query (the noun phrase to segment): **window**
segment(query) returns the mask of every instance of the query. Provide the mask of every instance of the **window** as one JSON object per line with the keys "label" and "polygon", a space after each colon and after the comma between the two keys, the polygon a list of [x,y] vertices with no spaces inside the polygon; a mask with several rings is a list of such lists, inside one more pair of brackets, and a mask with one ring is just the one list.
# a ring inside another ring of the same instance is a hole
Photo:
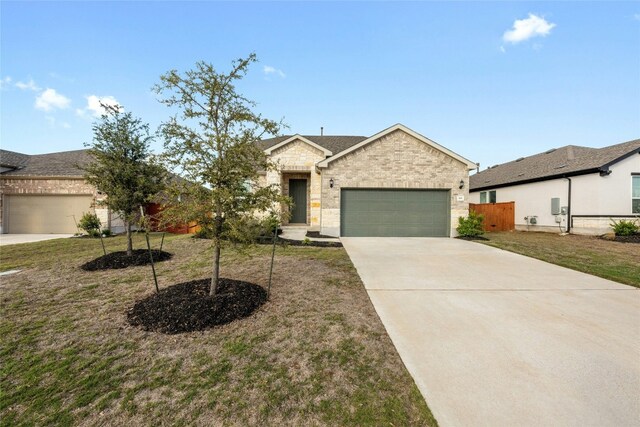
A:
{"label": "window", "polygon": [[632,176],[632,213],[637,214],[635,213],[640,213],[640,176]]}
{"label": "window", "polygon": [[496,203],[496,191],[494,190],[492,191],[484,191],[480,193],[480,203]]}

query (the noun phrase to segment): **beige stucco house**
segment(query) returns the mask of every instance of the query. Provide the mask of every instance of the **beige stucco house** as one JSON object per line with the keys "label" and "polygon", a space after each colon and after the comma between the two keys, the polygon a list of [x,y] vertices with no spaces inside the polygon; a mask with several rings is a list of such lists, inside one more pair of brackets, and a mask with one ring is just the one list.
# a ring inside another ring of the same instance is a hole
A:
{"label": "beige stucco house", "polygon": [[593,148],[569,145],[491,167],[470,177],[470,203],[515,202],[515,227],[519,230],[565,232],[596,235],[610,232],[612,220],[640,218],[640,139],[601,148]]}
{"label": "beige stucco house", "polygon": [[260,141],[261,146],[278,166],[278,170],[265,173],[263,182],[280,186],[284,195],[290,195],[294,203],[290,223],[307,226],[309,230],[332,236],[454,236],[458,218],[468,214],[469,170],[476,168],[476,164],[401,124],[397,124],[372,136],[306,136],[298,135],[284,136]]}

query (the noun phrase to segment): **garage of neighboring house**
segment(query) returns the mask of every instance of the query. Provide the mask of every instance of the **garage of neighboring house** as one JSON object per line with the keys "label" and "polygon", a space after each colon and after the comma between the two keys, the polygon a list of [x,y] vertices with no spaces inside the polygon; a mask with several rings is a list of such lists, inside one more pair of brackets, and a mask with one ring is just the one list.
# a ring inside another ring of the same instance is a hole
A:
{"label": "garage of neighboring house", "polygon": [[370,236],[374,237],[448,237],[450,228],[449,224],[450,210],[449,204],[450,190],[398,189],[383,189],[341,188],[341,236],[354,237]]}
{"label": "garage of neighboring house", "polygon": [[23,234],[72,234],[78,232],[77,224],[84,212],[97,212],[106,228],[109,224],[110,217],[107,209],[94,209],[94,202],[97,195],[95,188],[84,181],[81,166],[90,160],[86,150],[82,150],[36,155],[29,155],[0,149],[0,224],[2,233]]}
{"label": "garage of neighboring house", "polygon": [[56,194],[46,195],[21,195],[5,195],[4,200],[6,219],[3,225],[7,233],[20,234],[37,233],[35,234],[66,233],[72,234],[78,232],[77,223],[84,213],[91,210],[93,199],[93,195],[60,195]]}

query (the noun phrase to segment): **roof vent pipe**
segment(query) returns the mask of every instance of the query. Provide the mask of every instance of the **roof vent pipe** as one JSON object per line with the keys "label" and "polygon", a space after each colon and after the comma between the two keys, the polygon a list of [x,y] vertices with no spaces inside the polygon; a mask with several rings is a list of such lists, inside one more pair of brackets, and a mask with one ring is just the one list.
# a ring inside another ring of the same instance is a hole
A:
{"label": "roof vent pipe", "polygon": [[321,127],[320,130],[320,135],[323,136],[323,127]]}

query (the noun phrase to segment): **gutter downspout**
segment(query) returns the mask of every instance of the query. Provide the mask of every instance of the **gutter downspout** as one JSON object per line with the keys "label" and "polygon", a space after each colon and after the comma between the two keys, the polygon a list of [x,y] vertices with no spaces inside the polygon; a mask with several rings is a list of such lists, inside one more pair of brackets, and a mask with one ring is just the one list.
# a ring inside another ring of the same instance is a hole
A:
{"label": "gutter downspout", "polygon": [[569,233],[571,232],[572,223],[571,216],[571,198],[572,182],[571,178],[567,177],[564,178],[569,181],[568,182],[568,195],[567,216],[567,221],[566,232]]}

